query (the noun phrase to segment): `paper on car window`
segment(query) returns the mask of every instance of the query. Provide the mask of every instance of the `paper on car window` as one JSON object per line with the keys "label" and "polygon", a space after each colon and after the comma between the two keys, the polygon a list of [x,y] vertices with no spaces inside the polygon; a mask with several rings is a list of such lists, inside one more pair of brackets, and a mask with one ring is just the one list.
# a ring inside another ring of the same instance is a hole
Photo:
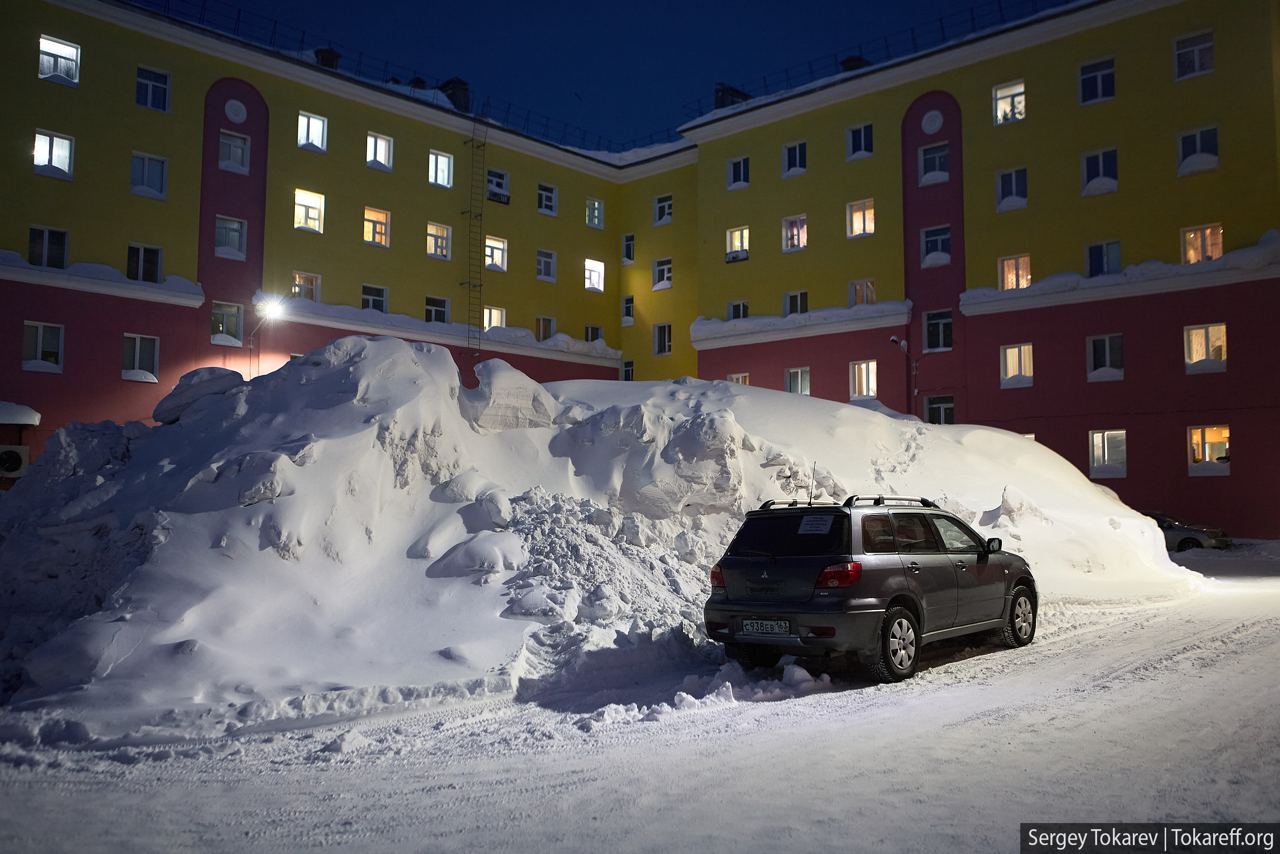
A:
{"label": "paper on car window", "polygon": [[798,534],[825,534],[829,533],[833,519],[832,515],[827,514],[825,515],[807,515],[803,517],[798,530]]}

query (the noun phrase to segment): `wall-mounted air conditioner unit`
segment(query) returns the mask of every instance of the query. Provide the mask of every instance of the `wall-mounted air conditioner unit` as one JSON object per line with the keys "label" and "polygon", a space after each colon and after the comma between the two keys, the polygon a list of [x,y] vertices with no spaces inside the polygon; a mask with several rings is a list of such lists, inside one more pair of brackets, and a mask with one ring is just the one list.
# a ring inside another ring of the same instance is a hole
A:
{"label": "wall-mounted air conditioner unit", "polygon": [[0,478],[18,478],[25,474],[29,464],[29,449],[25,446],[6,446],[0,445]]}

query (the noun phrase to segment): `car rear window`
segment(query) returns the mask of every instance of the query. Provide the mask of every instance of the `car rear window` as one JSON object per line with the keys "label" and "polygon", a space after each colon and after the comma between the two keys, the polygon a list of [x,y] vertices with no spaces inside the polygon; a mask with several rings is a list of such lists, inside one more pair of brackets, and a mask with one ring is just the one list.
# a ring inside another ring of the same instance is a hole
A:
{"label": "car rear window", "polygon": [[732,556],[751,556],[755,555],[792,556],[847,555],[850,551],[850,525],[847,513],[779,513],[748,517],[728,548],[728,554]]}

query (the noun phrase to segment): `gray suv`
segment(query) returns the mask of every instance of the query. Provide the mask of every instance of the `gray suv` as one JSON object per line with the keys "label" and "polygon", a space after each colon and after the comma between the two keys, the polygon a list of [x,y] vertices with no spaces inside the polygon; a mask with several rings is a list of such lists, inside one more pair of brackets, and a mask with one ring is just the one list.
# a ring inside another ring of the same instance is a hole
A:
{"label": "gray suv", "polygon": [[768,502],[749,514],[711,575],[711,594],[704,607],[705,629],[711,639],[725,643],[727,656],[750,665],[773,665],[781,653],[858,661],[881,681],[896,682],[914,675],[920,646],[933,641],[980,632],[998,632],[1008,647],[1030,644],[1035,635],[1038,599],[1033,575],[1024,559],[1002,550],[1001,539],[984,540],[964,523],[925,498],[881,495],[851,497],[841,503]]}

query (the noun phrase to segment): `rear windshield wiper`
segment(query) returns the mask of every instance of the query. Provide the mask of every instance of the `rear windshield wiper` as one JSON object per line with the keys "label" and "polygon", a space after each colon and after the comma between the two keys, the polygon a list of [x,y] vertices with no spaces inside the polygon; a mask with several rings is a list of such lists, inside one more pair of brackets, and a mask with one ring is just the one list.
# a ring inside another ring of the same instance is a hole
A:
{"label": "rear windshield wiper", "polygon": [[761,550],[743,547],[731,549],[731,556],[760,556],[773,558],[777,557],[773,553]]}

